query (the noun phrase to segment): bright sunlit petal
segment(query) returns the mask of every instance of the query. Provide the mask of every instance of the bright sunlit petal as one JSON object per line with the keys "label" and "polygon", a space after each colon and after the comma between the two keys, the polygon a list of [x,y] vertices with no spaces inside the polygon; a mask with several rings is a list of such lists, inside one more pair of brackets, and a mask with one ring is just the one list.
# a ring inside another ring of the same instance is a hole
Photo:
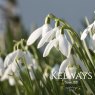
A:
{"label": "bright sunlit petal", "polygon": [[37,48],[38,48],[42,47],[45,43],[46,42],[47,42],[53,39],[57,30],[60,28],[56,27],[55,28],[46,33],[42,38],[38,44]]}
{"label": "bright sunlit petal", "polygon": [[68,59],[64,60],[61,64],[61,65],[59,69],[59,74],[65,73],[64,72],[65,70],[68,65],[70,60]]}
{"label": "bright sunlit petal", "polygon": [[34,31],[33,30],[33,34],[32,32],[27,41],[27,44],[28,46],[33,44],[41,35],[42,34],[42,30],[43,26],[39,28]]}
{"label": "bright sunlit petal", "polygon": [[88,33],[88,31],[89,30],[85,29],[82,34],[81,36],[81,40],[83,40],[87,37]]}
{"label": "bright sunlit petal", "polygon": [[69,51],[70,45],[65,35],[60,34],[59,39],[59,49],[63,55],[68,56],[69,55]]}
{"label": "bright sunlit petal", "polygon": [[54,46],[57,42],[57,39],[53,39],[55,40],[50,41],[46,47],[43,54],[43,57],[46,57],[50,52],[50,51]]}

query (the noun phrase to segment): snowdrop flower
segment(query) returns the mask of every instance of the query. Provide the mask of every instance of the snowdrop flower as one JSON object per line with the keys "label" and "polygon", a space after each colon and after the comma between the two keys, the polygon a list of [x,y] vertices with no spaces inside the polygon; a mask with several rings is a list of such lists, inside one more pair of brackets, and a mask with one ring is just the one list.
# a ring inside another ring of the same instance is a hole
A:
{"label": "snowdrop flower", "polygon": [[[81,36],[81,40],[83,40],[87,37],[88,33],[92,31],[93,33],[95,30],[95,21],[85,29]],[[92,35],[90,35],[90,38],[88,42],[88,45],[91,50],[95,52],[95,43],[94,45],[95,41],[95,33]]]}
{"label": "snowdrop flower", "polygon": [[[12,70],[15,74],[19,75],[19,72],[16,72],[20,70],[18,69],[20,69],[24,72],[26,68],[25,64],[23,63],[22,59],[20,59],[18,60],[13,62],[12,65]],[[31,79],[34,80],[35,78],[33,71],[33,70],[37,70],[38,66],[38,65],[37,61],[33,58],[32,57],[31,63],[27,63],[27,61],[25,59],[27,67],[28,68]],[[29,60],[28,62],[30,62]]]}
{"label": "snowdrop flower", "polygon": [[4,61],[4,68],[7,68],[9,64],[13,62],[16,52],[15,51],[7,55]]}
{"label": "snowdrop flower", "polygon": [[15,59],[11,65],[12,72],[16,73],[17,72],[18,74],[17,70],[18,72],[20,68],[22,71],[23,71],[25,67],[24,65],[23,58],[19,58],[21,59]]}
{"label": "snowdrop flower", "polygon": [[3,60],[0,56],[0,77],[3,75],[4,71],[4,65]]}
{"label": "snowdrop flower", "polygon": [[11,65],[12,67],[11,63],[5,71],[4,74],[1,79],[1,81],[3,81],[9,78],[9,76],[13,75],[12,74],[12,72]]}
{"label": "snowdrop flower", "polygon": [[[18,78],[18,83],[22,85],[21,81],[19,79],[20,73],[19,75],[19,70],[15,68],[17,67],[16,64],[12,64],[14,63],[10,64],[9,65],[5,71],[3,75],[4,76],[2,76],[0,81],[3,81],[8,80],[10,85],[13,86],[17,83],[16,82],[14,76],[17,78]],[[14,71],[15,71],[15,72],[14,73]]]}
{"label": "snowdrop flower", "polygon": [[2,76],[0,81],[8,80],[10,85],[12,86],[15,85],[15,79],[13,77],[12,69],[11,65],[12,67],[11,63],[5,71],[3,76]]}
{"label": "snowdrop flower", "polygon": [[[4,73],[4,74],[1,79],[2,81],[8,79],[9,79],[10,76],[14,76],[13,75],[14,72],[16,76],[19,76],[18,71],[19,73],[19,68],[20,66],[21,68],[22,62],[21,64],[21,60],[17,60],[19,59],[15,60],[10,64],[8,65]],[[19,67],[18,67],[18,66],[19,66]]]}
{"label": "snowdrop flower", "polygon": [[82,70],[83,71],[88,72],[87,68],[86,67],[82,61],[77,57],[76,56],[71,54],[72,55],[68,55],[70,56],[62,62],[60,67],[59,70],[59,74],[65,73],[64,72],[64,70],[68,79],[71,79],[72,75],[71,77],[71,73],[74,74],[76,73],[76,69],[75,64],[80,66]]}
{"label": "snowdrop flower", "polygon": [[85,29],[82,34],[81,36],[81,40],[84,40],[87,36],[89,32],[88,29]]}
{"label": "snowdrop flower", "polygon": [[86,28],[83,32],[81,36],[81,40],[84,40],[87,36],[90,31],[91,33],[91,29],[94,28],[95,28],[95,20],[93,23]]}
{"label": "snowdrop flower", "polygon": [[[12,70],[14,72],[16,72],[17,68],[18,70],[20,66],[20,70],[21,68],[23,70],[25,66],[24,61],[26,64],[28,68],[30,65],[34,67],[34,65],[36,69],[35,63],[37,65],[34,58],[33,58],[32,54],[28,51],[17,50],[17,52],[14,57],[13,59],[12,57],[12,61],[9,63],[8,64],[8,65],[11,64]],[[5,64],[6,64],[6,63],[5,62]]]}
{"label": "snowdrop flower", "polygon": [[14,60],[16,57],[22,57],[23,56],[23,52],[22,51],[18,49],[18,50],[15,51],[7,55],[4,61],[4,67],[7,68],[9,64],[11,64]]}
{"label": "snowdrop flower", "polygon": [[27,44],[28,46],[31,45],[41,36],[43,37],[46,33],[52,29],[52,27],[48,24],[44,24],[44,25],[34,31],[30,36],[27,41]]}
{"label": "snowdrop flower", "polygon": [[16,58],[23,58],[24,57],[27,64],[31,64],[32,62],[32,57],[33,57],[31,53],[27,51],[23,51],[19,49],[7,55],[4,62],[4,67],[7,68],[9,64],[13,63]]}
{"label": "snowdrop flower", "polygon": [[63,55],[68,56],[70,54],[71,46],[68,40],[67,39],[66,35],[65,34],[61,34],[58,30],[56,33],[56,38],[50,41],[46,47],[43,54],[43,57],[46,57],[49,53],[52,48],[55,47],[59,49]]}
{"label": "snowdrop flower", "polygon": [[59,67],[61,67],[57,64],[52,68],[50,76],[50,79],[53,79],[53,75],[56,77],[58,77]]}
{"label": "snowdrop flower", "polygon": [[8,65],[6,70],[5,70],[4,74],[1,79],[1,81],[7,80],[8,78],[9,81],[9,83],[11,86],[15,85],[16,82],[14,76],[13,76],[14,74],[16,78],[17,76],[18,80],[18,83],[22,85],[21,81],[19,79],[20,73],[20,69],[23,73],[25,71],[26,67],[24,63],[25,61],[27,66],[28,67],[30,76],[32,80],[36,79],[34,77],[34,72],[33,74],[32,68],[29,67],[33,67],[33,69],[38,69],[37,68],[37,66],[38,66],[36,61],[33,57],[33,60],[32,59],[33,55],[32,57],[32,53],[31,55],[30,52],[26,51],[28,52],[22,52],[22,55],[24,56],[19,56],[15,55],[15,57],[13,61],[14,62],[12,62]]}
{"label": "snowdrop flower", "polygon": [[62,35],[62,34],[58,37],[59,41],[59,49],[63,55],[65,55],[67,58],[69,56],[71,49],[71,45],[67,39],[66,35]]}
{"label": "snowdrop flower", "polygon": [[60,31],[60,27],[55,27],[55,28],[46,33],[42,38],[38,44],[37,48],[38,48],[42,47],[45,43],[50,41],[51,40],[56,37],[56,32],[58,31],[59,32]]}
{"label": "snowdrop flower", "polygon": [[25,62],[29,70],[29,72],[32,80],[34,77],[34,75],[30,73],[33,73],[33,71],[31,71],[30,66],[34,68],[32,69],[37,69],[37,65],[38,66],[36,61],[33,57],[31,53],[28,51],[23,51],[18,49],[18,50],[15,51],[9,54],[5,59],[4,64],[6,68],[6,69],[1,79],[1,81],[7,80],[8,79],[9,80],[9,84],[11,85],[15,85],[15,80],[13,75],[14,75],[18,78],[18,82],[22,85],[21,81],[19,79],[20,73],[20,69],[24,72],[26,67],[24,63]]}
{"label": "snowdrop flower", "polygon": [[72,79],[72,74],[75,75],[76,74],[76,70],[77,70],[76,66],[70,66],[72,67],[67,66],[65,70],[65,73],[68,79]]}

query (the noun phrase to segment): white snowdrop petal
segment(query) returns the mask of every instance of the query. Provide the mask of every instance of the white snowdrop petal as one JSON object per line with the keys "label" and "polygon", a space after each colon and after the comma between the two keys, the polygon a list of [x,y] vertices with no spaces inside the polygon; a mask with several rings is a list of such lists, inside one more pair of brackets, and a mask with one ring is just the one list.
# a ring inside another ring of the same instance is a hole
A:
{"label": "white snowdrop petal", "polygon": [[39,28],[34,31],[33,30],[33,34],[32,32],[27,41],[27,45],[31,45],[41,36],[42,32],[42,30],[43,26]]}
{"label": "white snowdrop petal", "polygon": [[16,58],[20,58],[24,57],[24,52],[22,50],[18,49],[17,51],[16,49],[16,53],[15,60]]}
{"label": "white snowdrop petal", "polygon": [[11,64],[12,66],[11,70],[12,68],[12,72],[14,72],[14,74],[17,70],[19,63],[16,63],[15,59],[14,62]]}
{"label": "white snowdrop petal", "polygon": [[44,37],[46,33],[50,31],[51,29],[52,31],[52,28],[50,24],[44,24],[42,30],[42,37]]}
{"label": "white snowdrop petal", "polygon": [[33,62],[32,63],[33,56],[29,51],[25,51],[27,52],[24,52],[24,57],[27,65],[28,64],[32,64]]}
{"label": "white snowdrop petal", "polygon": [[84,40],[87,36],[89,31],[87,30],[89,29],[85,29],[82,34],[81,36],[81,40]]}
{"label": "white snowdrop petal", "polygon": [[55,42],[54,46],[58,51],[59,49],[59,42],[57,38],[56,44]]}
{"label": "white snowdrop petal", "polygon": [[[12,66],[12,72],[16,73],[17,72],[18,73],[20,68],[23,72],[25,67],[23,64],[22,59],[18,59],[20,60],[13,60],[15,61],[11,64]],[[18,74],[16,75],[18,76]]]}
{"label": "white snowdrop petal", "polygon": [[67,39],[65,35],[60,34],[59,39],[59,49],[63,55],[68,56],[69,52],[69,45],[71,44],[69,44]]}
{"label": "white snowdrop petal", "polygon": [[49,41],[55,38],[56,38],[56,32],[58,32],[59,31],[60,33],[60,27],[56,27],[50,32],[53,32],[51,36],[49,37],[47,41]]}
{"label": "white snowdrop petal", "polygon": [[67,66],[65,70],[65,73],[68,79],[72,79],[73,78],[72,75],[73,77],[76,73],[76,67],[75,66],[71,67],[69,67]]}
{"label": "white snowdrop petal", "polygon": [[94,25],[94,23],[90,24],[87,28],[90,33],[91,29]]}
{"label": "white snowdrop petal", "polygon": [[38,48],[42,47],[45,43],[46,42],[51,41],[49,40],[53,40],[52,39],[55,35],[56,32],[58,28],[55,28],[51,30],[44,35],[38,44],[37,48]]}
{"label": "white snowdrop petal", "polygon": [[60,67],[59,70],[59,74],[65,73],[64,72],[65,70],[68,65],[70,60],[69,59],[68,57],[67,59],[62,62]]}
{"label": "white snowdrop petal", "polygon": [[8,76],[10,77],[8,78],[10,86],[14,86],[16,84],[15,80],[12,76]]}
{"label": "white snowdrop petal", "polygon": [[58,29],[56,32],[56,38],[58,38],[61,33],[62,32]]}
{"label": "white snowdrop petal", "polygon": [[92,38],[93,38],[94,41],[95,39],[95,33]]}
{"label": "white snowdrop petal", "polygon": [[17,58],[19,58],[23,56],[23,52],[22,51],[18,49],[18,50],[15,51],[7,55],[4,61],[4,68],[7,68],[9,64],[13,63],[13,61]]}
{"label": "white snowdrop petal", "polygon": [[80,57],[76,57],[74,54],[74,59],[76,63],[77,64],[81,67],[82,71],[88,72],[88,71],[85,65],[79,58]]}
{"label": "white snowdrop petal", "polygon": [[57,42],[57,39],[53,39],[55,40],[50,41],[46,47],[43,54],[43,57],[46,57],[49,53],[50,51],[54,46]]}
{"label": "white snowdrop petal", "polygon": [[9,75],[12,75],[12,69],[11,65],[12,67],[11,63],[5,71],[2,77],[1,76],[1,81],[3,81],[9,78]]}
{"label": "white snowdrop petal", "polygon": [[7,55],[4,61],[4,68],[8,67],[8,65],[12,63],[15,58],[17,51],[15,51]]}
{"label": "white snowdrop petal", "polygon": [[87,36],[90,31],[91,33],[91,28],[93,27],[93,23],[89,25],[83,32],[81,36],[81,40],[84,40]]}
{"label": "white snowdrop petal", "polygon": [[71,53],[72,46],[68,41],[68,54],[67,56],[68,58]]}

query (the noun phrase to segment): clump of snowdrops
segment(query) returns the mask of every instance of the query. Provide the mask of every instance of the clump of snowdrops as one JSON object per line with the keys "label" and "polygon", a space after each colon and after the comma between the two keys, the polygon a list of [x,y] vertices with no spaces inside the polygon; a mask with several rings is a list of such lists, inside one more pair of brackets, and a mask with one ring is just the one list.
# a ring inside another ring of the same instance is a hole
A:
{"label": "clump of snowdrops", "polygon": [[[62,19],[58,18],[52,14],[48,14],[45,19],[45,23],[40,27],[31,33],[31,34],[27,40],[21,39],[21,41],[15,43],[13,52],[7,54],[3,61],[2,57],[0,57],[0,95],[94,95],[95,93],[95,44],[94,46],[95,40],[95,22],[94,22],[85,29],[82,34],[81,37],[75,31],[67,22]],[[91,79],[89,79],[81,77],[81,79],[78,78],[74,79],[72,75],[76,74],[77,76],[78,72],[84,72],[86,73],[91,72]],[[70,88],[71,86],[73,87],[73,82],[75,79],[80,84],[76,84],[74,88]],[[89,42],[85,41],[86,36],[88,35],[89,37]],[[65,79],[59,78],[61,77],[64,72],[65,74]],[[66,81],[70,83],[68,87],[67,86],[65,82]],[[55,25],[51,25],[52,21],[54,21]]]}

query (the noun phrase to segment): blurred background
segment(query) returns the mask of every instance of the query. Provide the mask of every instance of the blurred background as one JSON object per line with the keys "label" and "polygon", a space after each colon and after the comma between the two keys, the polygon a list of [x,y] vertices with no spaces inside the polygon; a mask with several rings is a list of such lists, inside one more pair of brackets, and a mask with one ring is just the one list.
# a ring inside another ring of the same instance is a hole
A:
{"label": "blurred background", "polygon": [[28,30],[31,26],[31,24],[35,24],[39,25],[39,26],[43,24],[44,18],[48,13],[52,13],[59,17],[60,17],[66,20],[77,30],[77,29],[81,29],[82,28],[81,21],[86,16],[90,19],[92,19],[93,15],[94,17],[95,5],[95,0],[18,0],[18,2],[21,14],[20,12],[21,16],[22,15],[24,23],[25,23],[28,28]]}
{"label": "blurred background", "polygon": [[[22,38],[27,38],[27,35],[37,28],[37,27],[41,26],[44,22],[44,20],[45,16],[49,13],[52,13],[58,17],[59,17],[64,19],[72,25],[75,30],[79,32],[79,31],[83,31],[84,28],[82,24],[83,24],[83,20],[86,15],[90,21],[93,21],[94,17],[95,4],[95,0],[0,0],[0,48],[5,49],[5,47],[9,48],[7,52],[11,52],[13,47],[12,47],[14,43],[13,40],[20,40]],[[4,45],[2,44],[5,43]]]}

